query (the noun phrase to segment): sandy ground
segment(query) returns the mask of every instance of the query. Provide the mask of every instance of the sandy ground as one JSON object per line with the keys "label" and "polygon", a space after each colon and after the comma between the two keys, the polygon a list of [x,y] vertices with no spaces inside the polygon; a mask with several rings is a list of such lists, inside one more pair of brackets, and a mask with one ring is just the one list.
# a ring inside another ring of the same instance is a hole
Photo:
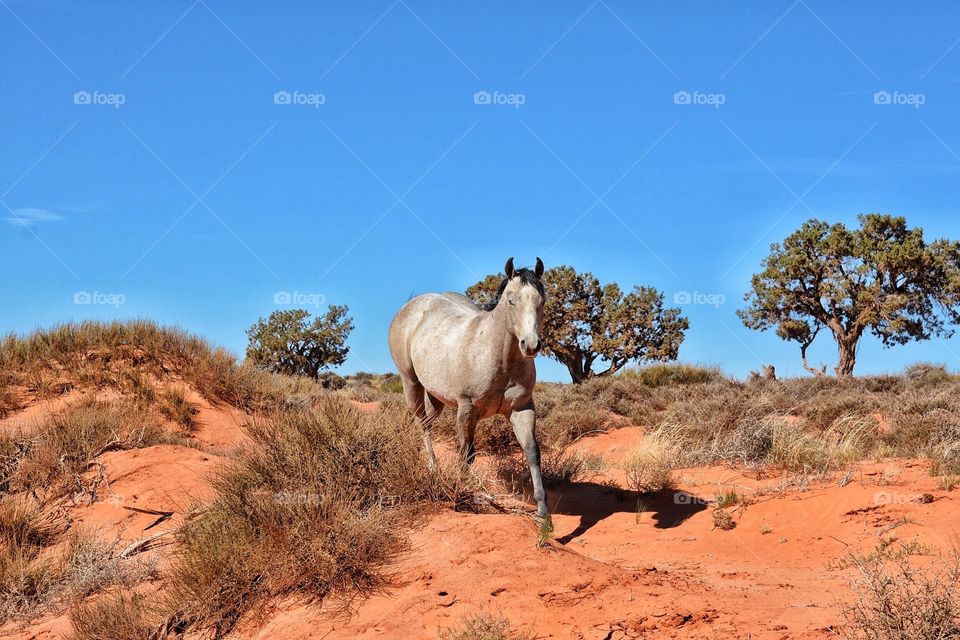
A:
{"label": "sandy ground", "polygon": [[[644,437],[641,428],[629,427],[581,440],[576,446],[603,456],[607,470],[595,478],[548,492],[556,530],[548,548],[536,548],[536,525],[528,513],[481,514],[441,511],[410,533],[410,550],[396,564],[391,586],[382,593],[353,601],[346,612],[312,604],[280,602],[264,621],[243,625],[236,636],[250,639],[429,638],[480,610],[503,614],[515,628],[539,638],[745,638],[757,639],[828,638],[840,620],[838,605],[849,600],[851,571],[841,564],[848,551],[875,549],[881,536],[919,542],[933,550],[952,547],[960,510],[960,493],[945,492],[929,474],[925,460],[891,459],[859,464],[850,471],[800,487],[786,477],[724,467],[681,469],[677,490],[646,500],[615,485],[626,486],[618,462]],[[178,526],[188,508],[209,496],[208,479],[221,460],[220,453],[243,440],[238,412],[198,400],[197,448],[165,445],[101,455],[110,492],[93,504],[78,503],[69,509],[73,520],[115,534],[126,543]],[[22,639],[65,638],[70,626],[64,616],[50,616],[22,628],[8,624],[0,632]],[[714,528],[712,499],[731,489],[744,498],[747,505],[731,509],[737,527],[728,531]],[[157,516],[134,509],[173,511],[173,516],[156,525]],[[43,409],[28,409],[30,421],[42,417]],[[0,422],[0,429],[23,421],[21,417]]]}

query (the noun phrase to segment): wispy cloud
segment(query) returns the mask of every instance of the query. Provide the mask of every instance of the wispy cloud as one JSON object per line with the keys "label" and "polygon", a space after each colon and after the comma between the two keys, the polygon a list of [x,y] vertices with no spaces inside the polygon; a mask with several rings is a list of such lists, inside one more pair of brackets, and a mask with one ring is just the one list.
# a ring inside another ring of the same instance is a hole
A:
{"label": "wispy cloud", "polygon": [[61,215],[51,210],[42,208],[20,208],[12,210],[12,215],[5,218],[7,222],[16,226],[29,227],[44,223],[60,221],[64,219]]}

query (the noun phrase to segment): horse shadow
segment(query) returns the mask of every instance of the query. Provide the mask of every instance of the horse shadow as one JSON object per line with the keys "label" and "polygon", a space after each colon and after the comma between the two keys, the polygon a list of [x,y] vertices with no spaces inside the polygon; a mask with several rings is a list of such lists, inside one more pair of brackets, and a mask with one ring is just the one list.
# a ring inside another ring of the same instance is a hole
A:
{"label": "horse shadow", "polygon": [[580,516],[579,524],[573,531],[555,540],[565,545],[582,535],[598,523],[616,513],[651,513],[656,529],[676,528],[695,514],[707,508],[707,501],[685,492],[676,490],[666,490],[655,493],[641,493],[624,489],[611,485],[592,482],[577,482],[547,489],[548,501],[553,513],[561,515]]}

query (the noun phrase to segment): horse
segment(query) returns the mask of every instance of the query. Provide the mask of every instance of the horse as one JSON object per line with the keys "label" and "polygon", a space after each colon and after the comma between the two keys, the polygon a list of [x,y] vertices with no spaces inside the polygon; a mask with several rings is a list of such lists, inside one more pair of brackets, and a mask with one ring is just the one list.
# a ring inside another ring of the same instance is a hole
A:
{"label": "horse", "polygon": [[534,269],[515,269],[512,256],[505,264],[504,275],[493,301],[481,308],[460,293],[427,293],[410,299],[393,318],[389,331],[389,347],[401,379],[406,403],[420,425],[425,453],[430,468],[435,468],[436,462],[429,427],[446,406],[456,409],[456,425],[461,463],[465,466],[473,463],[475,429],[478,421],[499,414],[507,416],[524,453],[531,477],[541,531],[549,530],[551,523],[546,501],[540,464],[540,451],[535,433],[536,413],[533,396],[536,379],[535,357],[542,347],[540,335],[543,327],[545,292],[541,279],[544,268],[539,256]]}

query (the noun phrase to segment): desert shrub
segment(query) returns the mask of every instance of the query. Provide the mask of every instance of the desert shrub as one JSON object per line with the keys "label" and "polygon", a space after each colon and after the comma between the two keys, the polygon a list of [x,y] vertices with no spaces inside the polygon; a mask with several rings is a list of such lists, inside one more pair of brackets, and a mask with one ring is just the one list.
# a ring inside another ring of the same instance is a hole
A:
{"label": "desert shrub", "polygon": [[712,517],[715,530],[716,529],[727,531],[734,529],[736,526],[736,522],[727,510],[720,508],[714,508],[712,512]]}
{"label": "desert shrub", "polygon": [[617,375],[624,378],[635,378],[647,386],[654,387],[710,383],[723,381],[724,376],[718,367],[707,367],[681,363],[662,363],[638,368],[626,369]]}
{"label": "desert shrub", "polygon": [[868,449],[875,426],[875,422],[869,419],[841,417],[830,428],[822,432],[809,432],[786,420],[773,421],[772,445],[768,458],[769,464],[785,470],[808,473],[820,473],[830,471],[862,457]]}
{"label": "desert shrub", "polygon": [[459,485],[427,470],[420,449],[420,437],[408,416],[398,406],[375,412],[360,412],[345,399],[330,396],[309,411],[281,411],[246,425],[253,440],[215,481],[216,497],[203,513],[183,528],[170,580],[169,601],[198,626],[222,635],[232,628],[242,614],[275,596],[325,597],[332,595],[349,596],[366,593],[386,585],[383,569],[405,546],[403,530],[423,502],[457,500],[449,491]]}
{"label": "desert shrub", "polygon": [[532,634],[512,632],[509,620],[501,614],[497,614],[481,611],[463,618],[458,625],[439,631],[437,640],[526,640],[532,638]]}
{"label": "desert shrub", "polygon": [[939,445],[943,440],[941,434],[944,429],[960,423],[960,403],[957,399],[956,389],[951,386],[948,390],[938,386],[922,386],[909,389],[895,399],[891,399],[888,415],[892,424],[892,431],[884,437],[894,449],[904,455],[918,455],[926,453],[931,445]]}
{"label": "desert shrub", "polygon": [[931,475],[955,475],[960,474],[960,422],[951,420],[943,423],[938,427],[934,429],[930,436],[926,454],[931,460]]}
{"label": "desert shrub", "polygon": [[842,635],[849,640],[954,640],[960,637],[960,598],[954,588],[960,578],[960,561],[956,553],[930,562],[928,566],[917,567],[910,563],[908,554],[893,552],[888,548],[869,555],[850,554],[848,564],[857,570],[852,584],[855,596],[853,604],[845,608],[844,615],[847,624],[842,628]]}
{"label": "desert shrub", "polygon": [[[475,434],[475,444],[479,450],[497,454],[520,449],[514,433],[512,424],[507,417],[499,414],[479,422]],[[447,432],[452,436],[455,432],[455,421],[452,410],[445,411],[447,421],[441,421],[438,431]]]}
{"label": "desert shrub", "polygon": [[346,386],[347,382],[343,377],[333,372],[328,372],[330,371],[319,374],[317,379],[321,387],[325,389],[336,390],[342,389]]}
{"label": "desert shrub", "polygon": [[149,617],[149,604],[144,596],[120,592],[106,595],[91,602],[82,604],[69,611],[69,618],[72,628],[71,640],[154,640],[159,625]]}
{"label": "desert shrub", "polygon": [[567,387],[559,394],[555,395],[554,403],[573,402],[592,405],[597,408],[625,417],[632,424],[648,424],[657,411],[665,408],[665,403],[657,401],[663,394],[658,393],[659,389],[655,389],[643,383],[638,377],[619,375],[592,379],[580,385]]}
{"label": "desert shrub", "polygon": [[400,376],[396,374],[387,374],[383,379],[381,383],[381,388],[384,392],[394,394],[401,394],[403,391],[403,385]]}

